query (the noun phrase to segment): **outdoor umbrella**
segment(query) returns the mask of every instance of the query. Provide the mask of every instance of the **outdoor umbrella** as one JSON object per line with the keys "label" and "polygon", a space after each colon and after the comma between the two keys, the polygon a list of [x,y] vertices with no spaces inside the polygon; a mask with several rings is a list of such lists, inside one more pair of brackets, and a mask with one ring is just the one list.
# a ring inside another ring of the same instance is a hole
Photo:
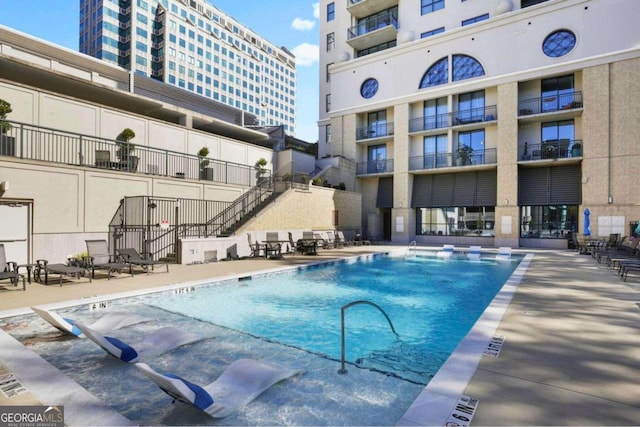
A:
{"label": "outdoor umbrella", "polygon": [[591,235],[590,226],[590,212],[588,208],[584,210],[584,224],[583,235],[585,236],[589,236]]}

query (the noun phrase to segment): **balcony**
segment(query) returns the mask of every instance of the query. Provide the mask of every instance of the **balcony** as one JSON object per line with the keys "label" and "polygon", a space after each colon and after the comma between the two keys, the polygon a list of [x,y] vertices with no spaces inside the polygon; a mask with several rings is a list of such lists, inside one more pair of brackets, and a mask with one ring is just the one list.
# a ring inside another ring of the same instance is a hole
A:
{"label": "balcony", "polygon": [[356,166],[356,175],[359,176],[365,175],[384,174],[388,174],[393,173],[394,169],[394,159],[386,159],[384,160],[380,160],[365,162],[358,162]]}
{"label": "balcony", "polygon": [[358,24],[348,29],[347,42],[351,47],[357,50],[362,50],[369,47],[378,45],[396,39],[398,31],[398,19],[390,13],[379,15],[364,20]]}
{"label": "balcony", "polygon": [[520,117],[548,113],[569,111],[583,108],[583,100],[581,91],[577,91],[573,92],[550,96],[535,98],[519,101],[518,106],[518,116]]}
{"label": "balcony", "polygon": [[398,5],[399,0],[347,0],[347,11],[355,18],[362,18],[369,16],[378,12]]}
{"label": "balcony", "polygon": [[526,143],[519,147],[519,159],[523,161],[553,160],[556,159],[581,158],[583,154],[582,147],[582,140],[556,139],[558,140],[549,140],[536,144],[532,144]]}
{"label": "balcony", "polygon": [[409,132],[411,133],[428,131],[431,130],[477,123],[497,121],[497,108],[495,105],[486,107],[455,112],[410,119],[409,124]]}
{"label": "balcony", "polygon": [[409,160],[409,170],[413,171],[437,169],[458,166],[471,166],[497,164],[497,150],[494,148],[482,150],[474,150],[473,153],[463,158],[456,153],[444,153],[422,156],[411,157]]}
{"label": "balcony", "polygon": [[379,138],[383,138],[393,136],[394,132],[394,126],[393,122],[387,122],[383,123],[379,123],[356,129],[356,140],[359,141],[363,140]]}

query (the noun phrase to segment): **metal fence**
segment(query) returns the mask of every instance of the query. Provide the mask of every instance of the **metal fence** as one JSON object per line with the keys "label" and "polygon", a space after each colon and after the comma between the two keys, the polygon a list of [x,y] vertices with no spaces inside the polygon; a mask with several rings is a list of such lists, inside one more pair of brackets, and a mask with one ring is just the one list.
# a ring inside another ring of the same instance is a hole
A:
{"label": "metal fence", "polygon": [[[117,141],[74,133],[29,124],[7,121],[12,126],[6,134],[0,136],[0,156],[9,156],[25,159],[136,173],[199,180],[205,180],[219,183],[254,186],[259,176],[253,166],[207,158],[203,158],[193,155],[140,145],[135,145],[132,150],[123,149],[123,144]],[[201,162],[206,159],[209,164],[205,167],[201,167]],[[270,171],[266,171],[267,177]]]}

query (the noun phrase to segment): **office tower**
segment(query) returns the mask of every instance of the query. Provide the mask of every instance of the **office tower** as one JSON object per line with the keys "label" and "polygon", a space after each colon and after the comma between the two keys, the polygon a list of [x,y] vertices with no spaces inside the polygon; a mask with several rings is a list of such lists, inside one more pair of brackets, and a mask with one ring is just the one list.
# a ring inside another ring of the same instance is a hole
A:
{"label": "office tower", "polygon": [[133,72],[145,75],[255,115],[259,118],[259,122],[246,124],[265,126],[283,125],[289,134],[294,135],[296,124],[296,80],[295,57],[285,47],[277,47],[250,29],[203,0],[80,0],[80,52],[118,65]]}
{"label": "office tower", "polygon": [[[370,235],[398,242],[448,243],[545,247],[569,247],[575,234],[602,237],[618,232],[628,236],[631,223],[638,220],[634,183],[629,176],[640,159],[638,115],[640,111],[640,37],[634,17],[640,16],[640,2],[629,0],[511,0],[491,1],[469,0],[321,0],[320,5],[320,86],[319,157],[331,156],[349,159],[354,165],[356,187],[363,195],[363,219]],[[590,229],[586,229],[586,211],[590,211]]]}

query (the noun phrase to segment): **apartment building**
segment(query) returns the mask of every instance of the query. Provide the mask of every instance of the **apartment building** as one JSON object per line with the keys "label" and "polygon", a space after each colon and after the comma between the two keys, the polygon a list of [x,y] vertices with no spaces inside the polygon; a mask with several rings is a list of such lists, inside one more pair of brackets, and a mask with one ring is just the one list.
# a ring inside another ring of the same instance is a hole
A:
{"label": "apartment building", "polygon": [[295,135],[296,121],[296,72],[294,55],[284,47],[278,47],[250,29],[203,0],[80,0],[80,52],[147,76],[255,115],[259,119],[251,125],[268,126],[283,125],[289,134]]}
{"label": "apartment building", "polygon": [[320,0],[320,58],[319,157],[341,157],[353,163],[357,190],[363,194],[363,220],[369,235],[396,242],[450,243],[503,246],[566,248],[575,233],[603,237],[615,232],[629,235],[630,224],[640,218],[640,211],[632,177],[640,158],[638,143],[640,104],[640,33],[635,29],[640,3],[633,0],[500,0]]}

